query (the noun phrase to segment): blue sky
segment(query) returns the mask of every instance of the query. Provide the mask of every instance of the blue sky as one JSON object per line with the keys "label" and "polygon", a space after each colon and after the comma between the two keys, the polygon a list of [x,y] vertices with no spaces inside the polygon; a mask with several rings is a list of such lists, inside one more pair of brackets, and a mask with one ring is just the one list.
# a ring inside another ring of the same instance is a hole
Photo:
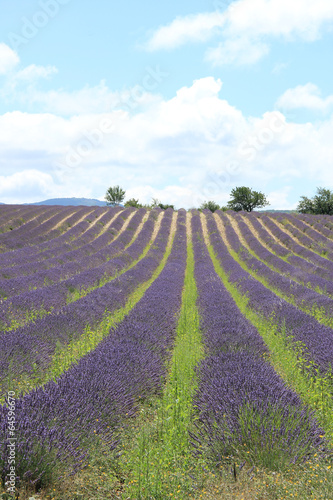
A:
{"label": "blue sky", "polygon": [[318,185],[333,189],[333,92],[332,51],[333,5],[331,0],[255,0],[171,1],[167,3],[91,1],[85,0],[0,0],[0,201],[7,203],[33,202],[56,197],[92,197],[102,199],[108,186],[119,184],[126,190],[126,198],[135,197],[148,204],[152,197],[186,208],[198,206],[207,199],[225,204],[233,187],[243,185],[265,192],[271,203],[271,208],[294,209],[301,195],[313,196]]}

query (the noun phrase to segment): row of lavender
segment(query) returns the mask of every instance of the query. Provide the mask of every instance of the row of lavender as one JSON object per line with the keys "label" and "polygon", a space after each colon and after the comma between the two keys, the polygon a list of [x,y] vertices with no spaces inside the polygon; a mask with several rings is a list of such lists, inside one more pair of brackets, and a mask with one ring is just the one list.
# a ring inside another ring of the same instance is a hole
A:
{"label": "row of lavender", "polygon": [[[238,264],[231,256],[222,238],[217,226],[215,218],[210,214],[206,214],[206,219],[211,243],[222,267],[229,277],[229,281],[237,287],[241,294],[247,297],[249,301],[249,306],[258,313],[266,318],[273,318],[280,329],[285,328],[288,336],[292,335],[295,341],[301,341],[305,346],[306,350],[306,354],[318,367],[322,373],[327,372],[331,366],[333,354],[333,333],[331,329],[319,323],[312,317],[306,314],[293,305],[279,297],[255,279]],[[233,246],[232,240],[235,235],[229,234],[229,240]],[[219,215],[223,218],[223,214],[220,211]]]}
{"label": "row of lavender", "polygon": [[[116,279],[108,282],[102,287],[95,289],[86,296],[65,306],[59,310],[13,331],[0,335],[0,371],[2,383],[2,389],[7,389],[9,371],[14,379],[25,374],[30,375],[37,370],[41,373],[48,368],[57,343],[66,344],[80,337],[85,331],[89,324],[92,328],[101,321],[106,312],[111,313],[119,308],[124,307],[131,293],[141,284],[150,279],[153,273],[158,266],[165,252],[169,237],[173,214],[172,210],[167,210],[164,215],[153,246],[149,250],[145,257],[140,260],[134,267],[126,271]],[[114,270],[126,266],[140,255],[147,244],[151,236],[157,211],[152,211],[151,215],[140,234],[129,248],[113,261]],[[90,276],[92,280],[96,279],[95,269]],[[88,283],[86,276],[84,283]],[[46,302],[49,297],[45,297]]]}
{"label": "row of lavender", "polygon": [[331,260],[333,259],[333,242],[329,239],[318,232],[310,228],[303,222],[296,217],[290,214],[285,214],[283,215],[275,214],[271,217],[283,224],[284,228],[288,230],[301,244],[326,257]]}
{"label": "row of lavender", "polygon": [[[16,416],[21,425],[18,430],[16,454],[16,472],[18,479],[43,484],[61,463],[64,470],[74,472],[85,465],[87,458],[86,447],[91,446],[101,438],[113,448],[117,445],[116,428],[123,419],[134,415],[140,401],[161,391],[165,378],[166,362],[173,345],[186,265],[186,211],[179,211],[176,230],[172,249],[164,269],[118,328],[111,332],[93,352],[89,353],[55,382],[51,382],[16,401]],[[1,470],[3,482],[9,472],[7,441],[8,434],[7,423],[8,408],[3,405],[0,409]],[[157,241],[157,246],[146,263],[150,276],[164,252],[170,228],[171,213],[165,213],[164,224]],[[113,296],[113,291],[108,289],[108,294]]]}
{"label": "row of lavender", "polygon": [[16,205],[0,205],[0,233],[6,233],[16,229],[28,222],[43,214],[49,207],[26,206]]}
{"label": "row of lavender", "polygon": [[329,229],[325,226],[308,215],[302,215],[301,217],[290,214],[286,214],[286,219],[290,221],[291,224],[297,227],[300,231],[308,236],[322,247],[321,249],[326,248],[331,253],[333,249],[333,231]]}
{"label": "row of lavender", "polygon": [[331,218],[331,216],[327,216],[323,217],[323,216],[303,214],[298,216],[303,221],[310,226],[315,228],[316,230],[320,232],[325,236],[331,239],[333,238],[333,224]]}
{"label": "row of lavender", "polygon": [[75,212],[75,207],[62,207],[52,206],[42,210],[38,215],[15,230],[5,233],[1,235],[1,245],[2,251],[6,251],[18,249],[28,245],[31,246],[46,239],[50,239],[54,237],[54,233],[52,231],[56,226]]}
{"label": "row of lavender", "polygon": [[[256,217],[250,216],[243,217],[238,214],[232,214],[233,219],[237,222],[240,231],[252,251],[258,255],[263,260],[279,271],[282,275],[301,283],[306,286],[325,294],[333,295],[333,283],[329,280],[324,278],[318,274],[318,267],[305,260],[297,256],[293,256],[293,264],[287,260],[282,258],[291,253],[283,247],[277,243],[273,242],[269,234],[263,226],[258,221]],[[262,241],[274,251],[271,252],[260,242]],[[327,273],[321,267],[320,274]],[[258,234],[259,239],[255,235],[252,226]]]}
{"label": "row of lavender", "polygon": [[[33,310],[34,314],[39,311],[43,314],[51,311],[55,312],[66,305],[72,292],[77,291],[89,290],[114,277],[127,266],[137,259],[150,240],[157,215],[157,211],[152,211],[137,238],[130,246],[135,230],[140,224],[145,213],[144,208],[133,214],[130,225],[120,234],[118,238],[102,235],[98,238],[101,249],[92,255],[84,257],[76,262],[66,265],[66,268],[72,270],[70,279],[57,280],[57,274],[63,273],[64,266],[55,269],[55,283],[19,294],[8,299],[0,305],[0,324],[3,330],[10,328],[13,323],[17,324],[25,321],[27,314]],[[116,220],[114,224],[114,235],[117,227],[121,227],[125,218],[121,217],[120,221]],[[106,244],[111,237],[111,243]],[[126,252],[123,250],[129,245]]]}
{"label": "row of lavender", "polygon": [[195,212],[192,218],[193,246],[195,261],[195,275],[198,291],[198,302],[206,354],[198,369],[199,387],[194,399],[194,406],[199,416],[198,425],[198,434],[193,436],[193,443],[198,452],[206,447],[216,463],[224,462],[224,457],[231,455],[243,456],[249,462],[255,459],[255,464],[267,465],[270,461],[277,468],[282,465],[304,459],[323,445],[322,433],[312,416],[295,392],[288,388],[272,367],[264,358],[267,348],[255,327],[245,319],[215,271],[204,241],[200,218]]}
{"label": "row of lavender", "polygon": [[[27,207],[23,207],[18,205],[0,205],[0,235],[11,230],[15,229],[19,227],[27,221],[23,216],[25,215]],[[31,218],[35,215],[30,210],[30,216]]]}
{"label": "row of lavender", "polygon": [[[293,253],[302,257],[322,269],[322,271],[319,268],[319,273],[320,272],[324,273],[321,275],[326,279],[333,280],[333,262],[314,252],[303,246],[298,243],[285,232],[278,227],[276,223],[267,216],[260,216],[260,219],[264,224],[281,243],[289,249]],[[257,218],[260,215],[256,214]],[[290,259],[288,260],[292,263]]]}
{"label": "row of lavender", "polygon": [[[78,244],[79,248],[67,251],[67,248],[62,248],[62,252],[59,256],[40,261],[33,263],[26,263],[10,268],[2,268],[1,272],[2,276],[6,275],[5,279],[0,280],[0,290],[3,296],[7,298],[17,295],[28,290],[33,290],[65,280],[69,280],[73,276],[81,272],[103,263],[109,258],[108,249],[110,244],[122,228],[127,218],[133,214],[133,209],[129,209],[113,218],[109,230],[101,232],[101,226],[92,228],[84,233]],[[145,215],[145,210],[140,212],[141,218]],[[132,227],[133,232],[136,226]]]}
{"label": "row of lavender", "polygon": [[[21,479],[42,482],[60,462],[74,471],[82,467],[86,459],[85,444],[99,436],[108,441],[111,447],[116,447],[117,441],[115,430],[126,414],[130,416],[134,414],[141,399],[160,391],[165,375],[165,361],[172,346],[183,281],[186,256],[185,212],[180,211],[173,250],[165,268],[139,303],[120,326],[92,352],[57,380],[18,400],[17,413],[20,420],[17,473]],[[214,272],[203,240],[199,217],[194,216],[192,225],[200,309],[208,356],[200,368],[200,385],[195,402],[201,422],[200,435],[193,438],[206,443],[215,459],[220,462],[222,455],[243,447],[244,455],[256,446],[270,458],[275,454],[296,461],[307,456],[313,446],[321,448],[323,444],[322,432],[297,396],[286,387],[270,366],[262,360],[266,349],[257,332],[242,316]],[[109,300],[112,305],[131,282],[133,276],[129,271],[115,281],[116,287],[102,288],[103,295],[89,295],[90,301],[80,300],[81,308],[66,311],[68,315],[53,324],[44,337],[52,342],[52,327],[56,338],[59,329],[68,328],[61,339],[66,343],[77,334],[76,327],[82,326],[79,321],[72,330],[71,320],[81,320],[81,314],[98,319],[103,313],[99,301]],[[163,221],[166,231],[161,231],[151,254],[159,258],[141,261],[147,276],[162,255],[169,235],[172,213],[168,210]],[[8,435],[6,424],[7,408],[0,407],[2,457],[2,477],[5,481],[8,468],[5,443]],[[13,364],[22,360],[20,351]],[[56,315],[49,315],[42,327]],[[42,344],[35,344],[32,349],[40,349]],[[44,369],[42,359],[46,350],[38,361]],[[134,278],[140,277],[140,273],[134,273]],[[267,379],[272,386],[267,389]],[[90,276],[94,280],[94,268]],[[140,269],[138,264],[132,271]]]}
{"label": "row of lavender", "polygon": [[0,227],[2,232],[6,232],[10,230],[7,226],[8,222],[10,224],[15,221],[19,221],[18,228],[24,223],[28,222],[32,220],[36,217],[46,212],[49,212],[50,208],[60,209],[60,206],[54,206],[52,207],[48,206],[26,205],[0,205]]}
{"label": "row of lavender", "polygon": [[[60,224],[59,228],[53,233],[54,237],[44,242],[41,242],[34,245],[30,244],[30,238],[22,236],[19,230],[13,231],[12,235],[16,238],[18,243],[25,245],[21,248],[18,248],[0,255],[0,263],[1,267],[8,267],[14,265],[18,265],[22,263],[37,260],[43,256],[43,252],[57,245],[61,246],[74,241],[84,232],[89,228],[89,222],[94,218],[93,214],[96,210],[91,207],[80,207],[74,211],[74,213]],[[1,242],[2,237],[0,237]]]}
{"label": "row of lavender", "polygon": [[[43,242],[38,244],[27,246],[21,249],[0,255],[1,275],[6,275],[7,279],[22,275],[32,274],[41,268],[48,268],[58,264],[63,257],[66,262],[70,257],[69,252],[79,248],[92,242],[105,231],[104,226],[108,228],[113,221],[120,210],[119,208],[112,208],[102,215],[94,211],[94,214],[88,213],[83,216],[79,211],[75,212],[70,218],[71,222],[67,223],[68,230],[60,235],[50,238],[48,232],[48,239],[43,238]],[[131,210],[123,210],[122,213],[127,217]],[[26,240],[19,235],[16,236],[21,242]]]}
{"label": "row of lavender", "polygon": [[[260,243],[253,235],[248,226],[244,222],[240,216],[235,215],[231,218],[238,224],[241,234],[253,252],[260,257],[261,261],[249,253],[246,247],[242,245],[235,231],[226,215],[221,214],[221,218],[225,228],[226,236],[231,247],[242,261],[246,263],[247,267],[265,280],[274,289],[290,299],[299,307],[303,307],[311,311],[314,306],[318,309],[321,307],[328,317],[333,315],[333,301],[332,299],[313,290],[305,285],[309,283],[315,288],[321,285],[324,291],[329,291],[333,292],[333,283],[319,278],[315,278],[303,271],[297,270],[290,264],[280,259],[263,247]],[[275,272],[266,265],[264,261],[268,262],[281,272]],[[293,276],[300,280],[303,284],[297,282],[290,279]]]}
{"label": "row of lavender", "polygon": [[[318,279],[318,285],[322,290],[326,290],[327,284],[330,280],[330,272],[312,263],[304,258],[294,254],[291,254],[290,250],[278,243],[267,230],[259,221],[257,214],[242,214],[242,215],[247,224],[249,223],[251,228],[253,227],[258,234],[259,239],[267,245],[272,250],[274,254],[290,264],[298,270],[301,270]],[[272,233],[277,237],[274,232],[274,228],[272,228]],[[278,234],[282,234],[278,230]],[[288,268],[288,272],[290,272],[290,268]]]}

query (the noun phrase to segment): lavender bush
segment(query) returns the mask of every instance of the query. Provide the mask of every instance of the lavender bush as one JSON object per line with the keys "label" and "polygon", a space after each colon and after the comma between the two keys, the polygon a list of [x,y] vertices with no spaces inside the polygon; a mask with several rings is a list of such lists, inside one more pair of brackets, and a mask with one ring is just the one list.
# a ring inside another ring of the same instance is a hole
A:
{"label": "lavender bush", "polygon": [[[186,265],[186,248],[185,211],[180,211],[172,250],[165,267],[143,297],[119,326],[93,350],[57,380],[33,391],[16,401],[16,413],[20,426],[18,431],[17,472],[21,480],[41,486],[51,479],[61,463],[63,468],[73,473],[86,464],[89,448],[97,441],[108,444],[110,450],[117,445],[117,428],[123,419],[133,416],[139,408],[140,401],[161,391],[166,373],[166,362],[174,340]],[[1,465],[3,481],[8,473],[7,453],[5,445],[7,437],[5,422],[9,408],[3,405],[0,409],[1,431]],[[167,227],[164,223],[163,237],[167,239]],[[168,213],[165,222],[172,214]]]}
{"label": "lavender bush", "polygon": [[301,401],[297,394],[289,388],[264,358],[267,348],[255,327],[244,318],[215,271],[204,241],[199,217],[195,214],[192,219],[193,245],[195,260],[195,274],[198,290],[198,305],[200,313],[202,330],[207,353],[198,370],[200,384],[193,403],[199,417],[197,435],[192,436],[193,444],[198,451],[206,447],[213,460],[219,464],[230,455],[245,459],[250,463],[258,464],[275,469],[303,460],[323,447],[323,431],[319,428],[310,411]]}

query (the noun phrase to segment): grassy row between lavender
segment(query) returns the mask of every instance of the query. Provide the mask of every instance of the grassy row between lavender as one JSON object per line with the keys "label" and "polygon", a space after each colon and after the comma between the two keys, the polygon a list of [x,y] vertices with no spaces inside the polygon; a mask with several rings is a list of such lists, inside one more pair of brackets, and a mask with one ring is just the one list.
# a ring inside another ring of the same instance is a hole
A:
{"label": "grassy row between lavender", "polygon": [[[123,458],[125,465],[120,468],[127,485],[124,490],[124,498],[142,499],[147,498],[162,499],[169,498],[217,498],[219,494],[226,498],[273,498],[280,499],[289,497],[288,491],[294,491],[296,497],[299,492],[304,499],[309,493],[324,494],[323,498],[327,498],[327,491],[332,492],[330,466],[316,462],[316,453],[312,463],[307,462],[308,466],[291,467],[281,473],[241,464],[242,457],[235,449],[232,457],[225,457],[231,466],[222,465],[218,470],[210,463],[207,453],[194,459],[193,448],[189,443],[188,431],[193,429],[193,420],[192,398],[198,385],[194,372],[186,370],[191,353],[181,332],[185,331],[188,338],[197,330],[199,341],[200,333],[197,308],[195,304],[197,295],[195,282],[191,274],[193,270],[193,259],[192,248],[188,248],[189,255],[181,317],[179,322],[176,345],[171,367],[170,377],[163,399],[143,408],[138,425],[134,427],[134,433],[139,432],[139,437],[129,440],[129,447],[124,452]],[[188,398],[177,397],[181,394],[177,389],[183,382],[183,373],[192,390]],[[172,386],[173,366],[180,366],[181,370],[176,378],[176,385]],[[314,467],[320,467],[321,479],[315,484],[318,470]],[[252,462],[257,463],[259,458],[253,450]],[[252,314],[252,322],[258,325],[258,317]],[[274,457],[271,461],[273,469],[280,468],[274,462]],[[182,356],[176,363],[178,347]],[[303,477],[297,479],[294,475],[305,473]],[[200,339],[198,355],[202,348]],[[130,471],[126,473],[126,464]],[[194,365],[200,361],[200,356]],[[178,362],[183,358],[183,363]]]}
{"label": "grassy row between lavender", "polygon": [[[295,255],[274,241],[269,233],[261,225],[256,218],[252,216],[241,219],[237,218],[239,228],[243,228],[242,234],[245,236],[244,230],[251,235],[251,239],[245,239],[258,260],[265,255],[264,263],[273,271],[275,271],[287,277],[320,294],[333,298],[333,286],[332,282],[325,279],[325,271],[306,260]],[[317,309],[318,318],[325,315],[320,306]],[[306,307],[306,300],[304,304]]]}
{"label": "grassy row between lavender", "polygon": [[291,238],[287,233],[288,232],[282,230],[272,219],[266,216],[262,216],[260,219],[266,228],[273,234],[280,244],[281,244],[294,254],[297,256],[304,258],[313,264],[314,264],[330,271],[333,269],[332,262],[325,257],[325,255],[321,255],[318,253],[298,243],[296,239]]}
{"label": "grassy row between lavender", "polygon": [[275,323],[273,318],[268,319],[254,312],[248,305],[248,299],[242,295],[238,289],[228,281],[228,276],[220,264],[212,246],[207,241],[207,246],[216,271],[227,289],[232,296],[240,310],[251,323],[255,325],[267,345],[269,349],[269,353],[268,358],[276,370],[282,377],[300,396],[304,402],[312,408],[320,425],[325,429],[325,435],[329,440],[332,447],[333,445],[333,396],[332,377],[329,373],[325,376],[320,375],[317,369],[314,376],[310,377],[308,369],[311,362],[302,355],[304,348],[300,343],[295,345],[291,336],[286,336],[283,331],[281,332]]}
{"label": "grassy row between lavender", "polygon": [[[126,484],[123,498],[146,498],[163,499],[169,497],[183,499],[186,495],[190,498],[214,498],[218,494],[223,494],[223,498],[235,498],[235,491],[249,498],[260,490],[267,492],[268,483],[263,484],[260,476],[262,469],[255,470],[260,478],[252,483],[253,475],[246,474],[253,469],[240,463],[242,457],[235,448],[232,457],[226,457],[227,461],[232,461],[232,468],[222,465],[218,470],[211,464],[207,452],[198,457],[193,457],[193,447],[189,440],[188,430],[193,430],[193,421],[196,417],[192,407],[192,399],[198,387],[194,368],[202,358],[202,345],[197,305],[197,294],[193,271],[194,265],[192,245],[188,246],[188,261],[180,320],[178,325],[176,345],[170,368],[170,374],[163,399],[143,408],[139,421],[139,425],[134,427],[134,432],[140,433],[138,438],[132,437],[123,456],[122,477],[126,477]],[[279,498],[285,487],[282,478],[273,483],[274,475],[264,473],[265,480],[269,481],[271,498]],[[260,456],[254,450],[254,441],[251,459],[255,464],[260,462]],[[234,476],[241,477],[242,485],[235,486]],[[273,469],[280,468],[274,462],[274,458],[269,458]],[[196,336],[197,346],[193,345],[193,340]],[[245,454],[246,460],[250,464],[249,456]],[[294,483],[299,491],[299,484],[295,481]],[[253,414],[250,418],[260,418]],[[126,473],[126,466],[131,470]]]}
{"label": "grassy row between lavender", "polygon": [[193,410],[192,405],[192,399],[197,387],[195,368],[204,355],[202,346],[198,312],[196,304],[197,292],[194,277],[194,262],[192,245],[188,242],[187,251],[187,264],[180,316],[177,327],[177,334],[172,358],[170,363],[168,379],[162,398],[154,402],[153,408],[146,408],[138,433],[130,449],[123,456],[124,466],[129,469],[129,478],[125,491],[125,498],[141,499],[146,498],[162,499],[169,498],[182,499],[187,495],[193,494],[193,482],[191,475],[197,474],[202,461],[193,460],[193,450],[189,440],[189,430],[192,425]]}
{"label": "grassy row between lavender", "polygon": [[[72,340],[85,332],[88,324],[98,326],[102,320],[107,309],[110,314],[118,308],[124,307],[130,294],[135,291],[136,286],[150,278],[162,257],[168,240],[163,235],[165,228],[171,225],[171,214],[163,218],[155,241],[155,245],[151,245],[146,259],[137,260],[137,258],[147,245],[147,240],[150,241],[153,230],[152,220],[146,222],[148,231],[141,231],[131,248],[130,255],[124,255],[122,262],[118,259],[116,268],[120,265],[127,266],[129,258],[137,261],[137,266],[129,270],[129,275],[118,276],[118,280],[108,283],[104,287],[92,290],[90,295],[75,303],[69,304],[59,311],[59,314],[50,314],[47,318],[37,319],[35,323],[26,326],[22,329],[14,331],[10,338],[7,334],[3,334],[0,338],[3,352],[1,380],[1,390],[5,391],[8,380],[5,375],[12,370],[8,370],[8,362],[15,361],[17,367],[20,363],[14,359],[14,354],[18,355],[16,344],[21,341],[21,359],[31,361],[17,380],[15,376],[10,382],[10,387],[22,385],[22,380],[31,377],[36,378],[38,367],[40,365],[39,373],[45,371],[45,364],[51,361],[50,356],[54,354],[55,350],[63,345],[67,346]],[[44,344],[38,345],[38,341],[46,330],[50,333],[44,338],[50,345],[48,351],[43,355],[39,354]],[[11,348],[7,343],[12,341]],[[30,348],[33,342],[35,349]],[[29,358],[31,351],[34,357]],[[153,267],[149,266],[149,262],[153,263]],[[146,240],[147,232],[150,236]],[[4,353],[8,351],[7,358]],[[168,228],[165,234],[169,234]],[[28,337],[30,341],[25,342]]]}
{"label": "grassy row between lavender", "polygon": [[[243,249],[237,254],[233,249],[229,247],[229,251],[232,257],[239,263],[242,268],[257,280],[272,291],[278,296],[297,307],[314,318],[319,322],[333,329],[333,318],[330,312],[325,310],[325,308],[314,304],[310,308],[304,301],[300,304],[298,304],[293,295],[288,295],[275,286],[272,285],[264,276],[260,275],[258,271],[252,269],[243,258]],[[254,252],[247,248],[245,250],[256,259],[273,271],[276,272],[273,266],[259,258]],[[319,293],[324,294],[320,290]]]}
{"label": "grassy row between lavender", "polygon": [[[268,261],[276,271],[285,276],[289,277],[298,282],[321,293],[333,296],[333,291],[331,281],[331,276],[329,270],[320,266],[323,262],[319,260],[316,264],[312,264],[309,260],[309,254],[299,257],[292,253],[280,244],[274,241],[272,237],[274,238],[273,228],[271,228],[271,234],[260,224],[255,216],[242,217],[237,214],[233,214],[230,219],[237,222],[239,230],[251,250],[259,257],[265,256],[265,262]],[[256,237],[253,231],[252,226],[258,234]],[[262,245],[266,244],[266,248]]]}
{"label": "grassy row between lavender", "polygon": [[[181,296],[186,264],[186,241],[184,237],[184,214],[180,213],[177,219],[177,231],[168,231],[169,224],[164,228],[159,263],[164,256],[168,242],[172,248],[165,266],[140,301],[123,321],[103,342],[81,359],[55,381],[33,391],[16,401],[17,417],[22,424],[19,430],[17,457],[17,472],[21,482],[36,488],[50,487],[48,494],[52,492],[53,486],[60,486],[57,477],[60,471],[67,476],[71,471],[80,474],[83,467],[90,467],[92,456],[108,452],[112,464],[112,450],[118,449],[120,424],[135,416],[141,405],[141,401],[160,393],[165,374],[165,363],[172,348],[181,301]],[[106,498],[115,491],[111,489],[102,497],[104,488],[97,487],[93,498]],[[6,458],[7,450],[2,450],[3,480],[8,469]],[[66,480],[64,487],[70,487],[75,480]],[[2,416],[7,416],[8,408],[1,407]],[[4,417],[1,431],[6,432]],[[67,496],[67,489],[62,489],[63,493]]]}
{"label": "grassy row between lavender", "polygon": [[[331,328],[333,325],[332,313],[333,309],[333,302],[331,297],[326,297],[322,290],[319,296],[317,291],[310,292],[304,283],[295,282],[293,276],[289,277],[286,273],[290,272],[290,268],[294,271],[292,264],[276,271],[272,264],[260,257],[258,247],[260,248],[260,243],[253,245],[253,239],[251,239],[252,244],[251,247],[248,240],[251,233],[244,223],[238,221],[241,234],[241,238],[245,238],[246,244],[240,239],[232,225],[228,226],[228,230],[229,240],[228,249],[231,255],[238,264],[248,273],[263,284],[267,288],[273,291],[278,296],[297,307],[306,313],[312,316],[321,323]],[[306,273],[302,273],[304,280],[311,279]],[[273,254],[265,253],[266,258],[269,259]],[[275,265],[280,265],[278,259],[274,259]],[[234,235],[233,242],[230,238],[230,231]],[[312,303],[312,307],[308,305],[307,302]]]}
{"label": "grassy row between lavender", "polygon": [[[322,287],[318,285],[314,285],[311,283],[294,276],[290,276],[286,274],[287,277],[309,289],[320,294],[320,295],[324,295],[333,300],[333,295],[331,291],[329,292],[325,286]],[[253,250],[251,248],[247,247],[248,252],[274,272],[281,273],[281,270],[276,266],[270,262],[261,258],[260,255]],[[302,305],[304,306],[304,310],[312,312],[313,315],[317,314],[319,318],[325,317],[325,308],[317,307],[313,309],[306,308],[306,302],[304,301]],[[271,249],[271,254],[281,260],[289,264],[287,257],[279,255]]]}
{"label": "grassy row between lavender", "polygon": [[[129,296],[125,306],[110,313],[106,311],[99,324],[92,327],[88,324],[83,334],[77,339],[73,340],[68,344],[64,345],[58,341],[49,369],[45,372],[41,373],[36,370],[33,377],[22,377],[19,382],[19,386],[16,390],[16,394],[25,394],[33,389],[44,385],[51,380],[54,380],[76,363],[84,356],[95,348],[109,333],[111,328],[116,328],[140,300],[151,285],[159,275],[163,269],[171,251],[174,237],[174,233],[170,233],[170,237],[168,243],[165,253],[160,263],[149,280],[139,285],[137,289]],[[128,267],[119,272],[118,277],[135,266],[140,261],[146,256],[154,241],[150,240],[139,258]],[[100,287],[92,287],[90,291],[92,291]],[[4,403],[3,397],[0,401],[0,404]],[[109,282],[116,278],[112,277]],[[9,381],[9,386],[13,384]]]}
{"label": "grassy row between lavender", "polygon": [[[332,329],[320,323],[314,318],[305,313],[299,308],[279,297],[268,288],[264,286],[247,272],[240,265],[231,255],[221,236],[216,224],[216,219],[207,214],[207,225],[209,229],[211,242],[222,266],[230,276],[229,280],[235,285],[242,295],[248,297],[250,307],[260,315],[269,318],[273,317],[276,324],[287,333],[290,340],[293,336],[293,343],[299,352],[303,345],[303,357],[309,359],[309,374],[314,375],[314,366],[318,367],[321,374],[331,372],[333,341]],[[235,232],[230,232],[226,225],[226,234],[235,251],[240,244]],[[328,298],[326,302],[332,302]]]}
{"label": "grassy row between lavender", "polygon": [[[329,260],[332,255],[327,247],[328,242],[326,238],[323,237],[319,234],[311,234],[310,236],[304,232],[304,227],[300,228],[299,225],[306,225],[299,221],[290,215],[286,214],[283,219],[281,217],[277,216],[274,217],[275,221],[292,235],[296,239],[298,243],[308,248],[313,252],[326,259]],[[317,233],[314,230],[313,233]]]}
{"label": "grassy row between lavender", "polygon": [[[118,278],[123,274],[134,267],[136,264],[146,256],[150,248],[153,244],[154,240],[152,237],[142,252],[139,257],[132,262],[127,266],[121,269],[111,276],[105,276],[97,281],[95,285],[86,288],[82,287],[78,289],[71,290],[68,296],[67,300],[67,304],[74,302],[88,295],[92,291],[98,288],[102,287],[107,283]],[[124,247],[123,252],[127,250],[134,242],[139,234],[137,230],[128,244]],[[142,226],[147,219],[147,214],[140,225]],[[116,253],[116,258],[118,255]]]}
{"label": "grassy row between lavender", "polygon": [[[126,271],[126,267],[110,276],[106,273],[101,277],[95,280],[97,281],[84,289],[78,286],[68,286],[68,290],[67,295],[62,302],[55,307],[45,307],[43,302],[39,307],[30,305],[29,309],[26,310],[24,315],[20,308],[20,301],[26,299],[25,294],[15,297],[15,307],[10,303],[7,312],[7,321],[0,321],[0,328],[8,332],[24,326],[30,322],[40,318],[44,318],[47,314],[51,314],[55,310],[65,305],[76,301],[85,296],[93,290],[102,286],[108,282],[116,278]],[[123,252],[127,250],[134,242],[143,226],[147,216],[144,216],[143,220],[139,225],[132,238],[124,247],[114,254],[112,258],[116,258]],[[119,238],[126,238],[126,231],[121,227],[114,239],[111,242],[112,245],[117,244]],[[48,279],[45,277],[44,284],[45,287],[53,285],[62,285],[71,280],[67,278],[61,279],[57,284],[52,282],[48,283]],[[38,291],[45,294],[44,287],[40,287]],[[49,292],[54,295],[54,288],[50,288]],[[134,260],[134,264],[140,260],[141,256]],[[126,228],[129,235],[131,229],[134,230],[130,227]],[[6,306],[13,298],[8,298],[6,304]],[[147,246],[147,252],[152,242],[150,241]],[[124,219],[119,213],[117,219],[121,218]],[[131,214],[126,224],[131,221]],[[112,219],[113,222],[117,215],[116,213]],[[108,256],[107,262],[111,259]],[[34,286],[33,290],[37,289]],[[76,275],[77,278],[80,274]]]}
{"label": "grassy row between lavender", "polygon": [[[99,489],[101,477],[96,475],[96,496],[84,495],[86,483],[82,487],[82,495],[77,497],[81,499],[129,498],[136,499],[152,498],[161,499],[171,498],[238,499],[277,499],[290,498],[290,492],[302,498],[332,498],[332,486],[322,485],[313,490],[310,485],[319,469],[322,475],[318,482],[323,480],[327,482],[328,475],[324,477],[324,472],[330,468],[318,463],[312,463],[307,466],[300,466],[294,474],[304,471],[304,482],[310,482],[302,488],[291,476],[283,483],[283,476],[279,473],[269,474],[260,469],[255,468],[253,472],[254,476],[245,474],[248,467],[241,468],[237,455],[232,458],[231,469],[224,469],[218,474],[208,474],[206,458],[194,459],[188,437],[188,431],[193,425],[192,397],[197,385],[194,368],[202,356],[202,350],[196,301],[196,286],[193,277],[193,255],[191,246],[187,246],[188,255],[186,277],[174,354],[169,366],[169,375],[166,387],[162,398],[152,400],[142,406],[142,411],[138,419],[133,424],[133,431],[128,438],[122,455],[119,460],[110,455],[102,457],[96,452],[95,461],[89,460],[97,472],[103,465],[103,474],[111,476],[110,469],[112,469],[114,489],[109,489],[107,497]],[[279,334],[273,322],[265,321],[250,309],[244,298],[235,287],[229,285],[228,289],[242,312],[259,330],[262,335],[272,336],[271,345],[273,349],[267,357],[286,380],[288,379],[286,370],[290,363],[292,385],[298,391],[311,392],[313,388],[311,384],[301,386],[310,380],[305,376],[305,360],[300,359],[292,348],[290,338]],[[319,406],[326,400],[325,386],[319,387],[319,377],[315,380],[318,396],[321,390],[321,402],[316,409],[316,399],[314,403],[317,413],[332,413],[331,408]],[[51,494],[47,498],[58,498],[69,500],[75,497]],[[93,341],[96,334],[95,329],[88,333],[87,343]],[[213,248],[208,247],[215,265],[219,261],[214,256]],[[221,268],[221,276],[227,285],[227,277]],[[92,476],[82,476],[88,481]]]}
{"label": "grassy row between lavender", "polygon": [[[236,454],[228,459],[234,461],[232,468],[221,472],[211,484],[210,493],[218,490],[224,499],[272,499],[280,500],[290,498],[332,498],[333,492],[333,480],[330,455],[323,456],[319,453],[312,453],[312,457],[305,462],[297,465],[291,465],[285,470],[275,470],[274,459],[270,468],[260,467],[255,453],[251,458],[254,467],[248,471],[246,465],[241,472],[242,465],[237,466],[242,458]],[[269,352],[266,356],[276,371],[314,412],[315,417],[325,432],[325,437],[328,441],[328,445],[332,446],[332,394],[330,377],[311,377],[307,377],[308,361],[301,358],[302,345],[299,353],[295,352],[295,347],[292,343],[292,339],[282,335],[272,320],[268,320],[257,314],[249,308],[247,298],[242,295],[237,288],[229,282],[227,273],[222,268],[212,246],[206,238],[206,243],[216,272],[233,298],[242,314],[255,326],[269,348]],[[234,473],[235,483],[231,484],[229,472]],[[208,495],[202,498],[216,498],[213,492],[212,496]],[[247,474],[252,471],[251,477]]]}

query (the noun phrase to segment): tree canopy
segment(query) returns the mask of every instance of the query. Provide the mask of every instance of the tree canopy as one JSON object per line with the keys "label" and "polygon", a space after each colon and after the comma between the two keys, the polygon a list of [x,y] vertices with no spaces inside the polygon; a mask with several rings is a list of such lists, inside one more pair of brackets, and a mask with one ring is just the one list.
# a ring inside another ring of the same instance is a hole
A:
{"label": "tree canopy", "polygon": [[174,211],[174,205],[166,204],[161,203],[159,199],[155,198],[152,198],[152,202],[150,206],[152,208],[156,208],[158,207],[164,210],[169,209],[167,208],[172,208]]}
{"label": "tree canopy", "polygon": [[232,189],[231,194],[231,200],[227,204],[228,209],[236,211],[244,211],[251,212],[255,208],[262,208],[270,204],[267,199],[265,195],[261,192],[255,191],[248,187],[243,186]]}
{"label": "tree canopy", "polygon": [[333,215],[333,192],[329,189],[318,187],[317,190],[317,194],[311,199],[305,196],[301,196],[301,199],[296,210],[300,213],[319,214]]}
{"label": "tree canopy", "polygon": [[226,207],[220,207],[216,202],[212,201],[206,201],[202,203],[199,210],[209,209],[211,212],[215,212],[217,210],[222,209],[220,210],[225,210]]}
{"label": "tree canopy", "polygon": [[139,200],[134,198],[132,198],[125,202],[125,207],[131,207],[138,208],[142,208],[143,206],[140,202],[139,204]]}
{"label": "tree canopy", "polygon": [[124,199],[125,195],[125,191],[117,185],[109,188],[108,189],[106,193],[105,198],[107,205],[119,205]]}

